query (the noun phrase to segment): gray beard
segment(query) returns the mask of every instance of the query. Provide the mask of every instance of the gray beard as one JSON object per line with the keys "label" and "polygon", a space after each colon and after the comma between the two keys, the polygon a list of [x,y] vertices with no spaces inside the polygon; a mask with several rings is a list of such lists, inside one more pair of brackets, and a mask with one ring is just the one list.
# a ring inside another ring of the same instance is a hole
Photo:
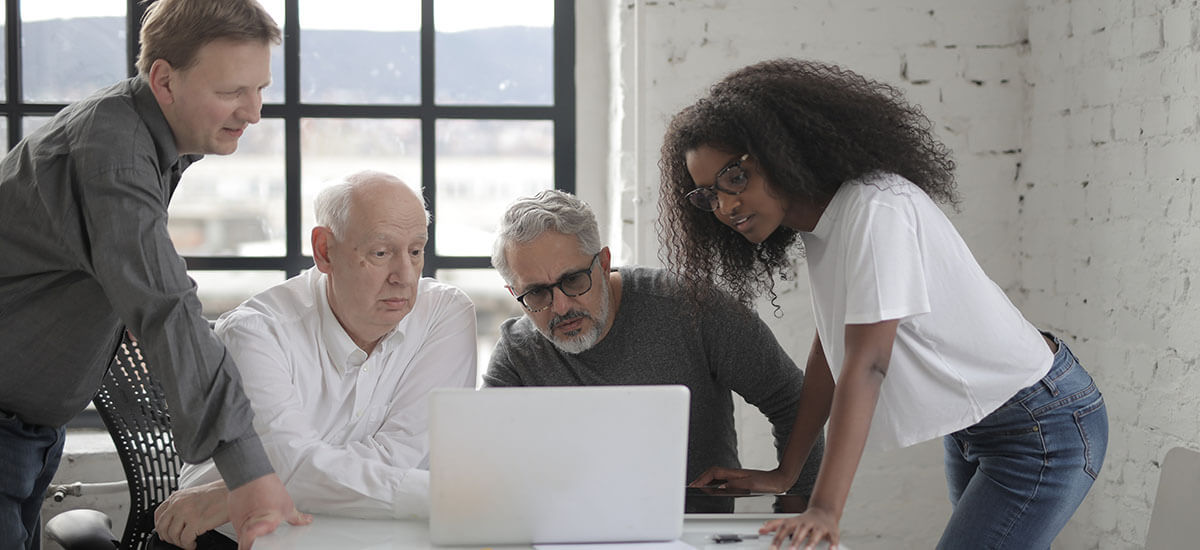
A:
{"label": "gray beard", "polygon": [[552,319],[550,326],[576,318],[587,318],[593,321],[592,327],[572,336],[568,336],[562,340],[556,338],[552,335],[553,327],[543,330],[538,326],[539,331],[556,347],[562,352],[570,354],[579,354],[595,346],[600,340],[604,328],[607,324],[610,312],[609,291],[609,283],[606,279],[600,287],[601,295],[601,306],[595,317],[583,311],[575,310],[569,311],[566,315]]}

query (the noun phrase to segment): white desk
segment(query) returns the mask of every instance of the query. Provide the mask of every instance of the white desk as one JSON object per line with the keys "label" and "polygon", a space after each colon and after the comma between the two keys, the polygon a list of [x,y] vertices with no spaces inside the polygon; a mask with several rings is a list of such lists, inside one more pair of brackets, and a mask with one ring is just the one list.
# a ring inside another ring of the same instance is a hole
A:
{"label": "white desk", "polygon": [[[311,525],[300,527],[282,525],[272,534],[257,540],[254,545],[255,550],[449,550],[456,547],[435,546],[429,540],[428,523],[423,521],[383,520],[367,520],[322,516],[318,516]],[[715,533],[755,534],[764,520],[792,515],[752,514],[697,514],[685,516],[683,541],[701,550],[723,550],[767,548],[771,539],[767,538],[736,543],[712,543],[710,536]],[[528,546],[506,546],[505,549],[531,548]],[[844,540],[840,546],[841,550],[849,550]],[[824,550],[828,547],[823,542],[818,548]]]}

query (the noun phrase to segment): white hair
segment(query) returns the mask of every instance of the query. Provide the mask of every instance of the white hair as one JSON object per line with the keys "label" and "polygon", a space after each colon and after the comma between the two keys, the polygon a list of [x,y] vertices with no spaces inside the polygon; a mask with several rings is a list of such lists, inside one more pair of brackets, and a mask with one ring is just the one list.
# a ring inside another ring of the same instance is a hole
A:
{"label": "white hair", "polygon": [[513,283],[513,274],[506,257],[507,248],[512,244],[521,244],[531,242],[550,229],[561,234],[574,236],[578,239],[581,253],[588,256],[596,255],[602,248],[596,218],[588,205],[573,195],[559,190],[545,190],[533,196],[520,199],[511,204],[502,219],[492,253],[492,265],[507,283]]}
{"label": "white hair", "polygon": [[[342,181],[326,188],[319,193],[314,203],[316,225],[329,228],[335,238],[341,238],[345,231],[348,223],[353,200],[354,191],[362,185],[379,181],[384,181],[398,184],[406,185],[402,180],[390,174],[372,170],[365,170],[345,176]],[[423,193],[416,193],[421,201],[427,226],[431,220],[431,215],[428,209]]]}

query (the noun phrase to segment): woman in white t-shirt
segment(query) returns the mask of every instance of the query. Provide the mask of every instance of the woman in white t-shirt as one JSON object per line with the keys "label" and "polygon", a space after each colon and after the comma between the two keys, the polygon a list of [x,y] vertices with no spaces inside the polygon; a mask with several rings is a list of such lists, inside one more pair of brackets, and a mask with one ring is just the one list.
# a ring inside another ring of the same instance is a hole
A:
{"label": "woman in white t-shirt", "polygon": [[1047,548],[1087,494],[1101,465],[1107,444],[1107,413],[1099,390],[1062,341],[1038,330],[1022,316],[999,287],[987,277],[935,200],[953,204],[957,197],[950,154],[931,134],[929,120],[894,88],[831,65],[786,59],[755,64],[730,74],[671,120],[662,149],[661,234],[670,266],[698,289],[717,279],[744,301],[764,292],[774,299],[773,280],[788,273],[799,238],[810,277],[816,332],[806,366],[806,379],[795,427],[778,469],[767,471],[713,468],[696,483],[779,492],[790,486],[824,423],[829,422],[824,460],[806,513],[765,523],[763,533],[775,531],[774,545],[839,541],[839,519],[864,448],[893,449],[943,436],[947,479],[953,511],[938,548]]}

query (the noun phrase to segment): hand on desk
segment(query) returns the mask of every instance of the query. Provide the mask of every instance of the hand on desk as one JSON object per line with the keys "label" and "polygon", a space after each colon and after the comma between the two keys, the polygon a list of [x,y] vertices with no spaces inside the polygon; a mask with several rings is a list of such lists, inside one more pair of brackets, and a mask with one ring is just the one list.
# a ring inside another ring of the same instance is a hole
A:
{"label": "hand on desk", "polygon": [[211,483],[177,491],[158,507],[155,513],[155,529],[159,537],[163,541],[188,550],[195,549],[195,541],[198,536],[223,524],[229,522],[228,492],[223,481],[218,480]]}
{"label": "hand on desk", "polygon": [[778,470],[767,471],[746,469],[738,469],[719,467],[711,467],[698,478],[689,484],[689,487],[703,487],[715,485],[720,488],[733,489],[742,489],[758,493],[783,493],[790,488],[794,480],[789,480],[788,476]]}
{"label": "hand on desk", "polygon": [[790,549],[796,549],[800,548],[801,543],[806,541],[805,550],[813,550],[820,541],[828,540],[830,549],[836,548],[839,542],[838,517],[830,511],[810,507],[805,513],[790,518],[768,521],[759,529],[759,533],[764,535],[773,532],[777,533],[771,543],[771,549],[784,548],[787,543],[787,537],[791,537]]}
{"label": "hand on desk", "polygon": [[306,525],[312,522],[312,516],[298,511],[277,475],[272,473],[247,483],[229,492],[228,499],[229,517],[237,533],[239,550],[250,549],[255,538],[274,531],[281,521],[286,521],[292,525]]}
{"label": "hand on desk", "polygon": [[229,492],[222,480],[174,492],[155,512],[155,530],[163,541],[188,550],[194,549],[196,537],[231,521],[238,533],[239,549],[250,548],[255,538],[273,531],[283,519],[293,525],[305,525],[312,522],[312,516],[297,511],[276,474],[268,474]]}

